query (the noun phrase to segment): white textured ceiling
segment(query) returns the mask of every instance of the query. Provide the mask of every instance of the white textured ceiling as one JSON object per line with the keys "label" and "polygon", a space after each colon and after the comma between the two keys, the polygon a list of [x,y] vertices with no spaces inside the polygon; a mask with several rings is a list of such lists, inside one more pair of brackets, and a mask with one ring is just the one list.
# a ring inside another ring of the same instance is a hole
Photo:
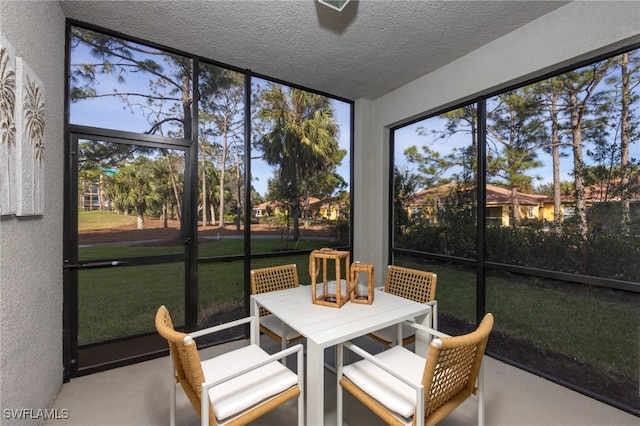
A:
{"label": "white textured ceiling", "polygon": [[230,65],[348,99],[374,99],[446,64],[562,6],[567,1],[444,1],[370,0],[350,2],[342,12],[337,12],[312,0],[160,1],[63,1],[61,5],[67,17],[96,25]]}

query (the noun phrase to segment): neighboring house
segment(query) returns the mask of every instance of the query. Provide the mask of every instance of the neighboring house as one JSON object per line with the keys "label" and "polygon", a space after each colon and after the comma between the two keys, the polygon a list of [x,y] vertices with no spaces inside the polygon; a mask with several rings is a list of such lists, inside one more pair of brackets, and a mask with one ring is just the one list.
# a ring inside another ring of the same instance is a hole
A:
{"label": "neighboring house", "polygon": [[319,206],[318,216],[322,218],[328,220],[337,220],[345,217],[343,212],[348,211],[347,207],[343,202],[334,201],[330,203],[322,203]]}
{"label": "neighboring house", "polygon": [[[420,191],[410,198],[407,208],[408,215],[412,218],[420,218],[430,223],[437,223],[437,212],[444,207],[445,200],[456,183],[449,183],[439,186]],[[509,226],[513,225],[514,215],[511,190],[494,185],[486,184],[486,194],[487,224],[492,225]],[[523,222],[535,220],[542,221],[554,221],[554,201],[552,195],[518,193],[517,199],[520,221]],[[587,207],[604,202],[617,202],[621,200],[619,188],[614,184],[602,183],[588,186],[585,190],[586,202]],[[563,217],[567,218],[575,215],[575,195],[564,193],[561,197],[561,206]],[[633,184],[630,188],[630,203],[633,210],[640,208],[640,185]]]}
{"label": "neighboring house", "polygon": [[255,218],[263,217],[267,217],[271,215],[275,209],[276,203],[272,201],[268,201],[259,204],[252,207],[251,217],[257,217]]}
{"label": "neighboring house", "polygon": [[[504,188],[488,184],[486,187],[487,201],[486,207],[488,211],[487,220],[488,224],[492,224],[504,226],[512,226],[514,218],[513,204],[511,190]],[[519,217],[521,222],[529,220],[541,220],[545,219],[544,201],[549,197],[546,195],[518,193],[516,194],[519,213]],[[551,220],[553,217],[553,211],[551,211]],[[553,201],[550,206],[553,208]]]}
{"label": "neighboring house", "polygon": [[[274,216],[287,215],[288,213],[286,204],[279,201],[267,201],[252,207],[252,212],[251,216],[256,218],[263,217],[269,217]],[[308,201],[308,210],[307,208],[305,200],[301,200],[300,205],[303,213],[302,216],[305,217],[316,218],[322,216],[321,211],[322,211],[321,200],[311,196]],[[305,215],[304,211],[308,211],[308,215]]]}
{"label": "neighboring house", "polygon": [[[447,196],[455,185],[454,182],[428,189],[415,193],[410,199],[407,210],[411,218],[421,218],[431,223],[437,223],[437,211],[443,208]],[[486,187],[486,194],[487,224],[510,226],[513,222],[514,214],[511,190],[489,184]],[[546,195],[517,193],[517,199],[520,221],[535,220],[553,220],[553,198]]]}

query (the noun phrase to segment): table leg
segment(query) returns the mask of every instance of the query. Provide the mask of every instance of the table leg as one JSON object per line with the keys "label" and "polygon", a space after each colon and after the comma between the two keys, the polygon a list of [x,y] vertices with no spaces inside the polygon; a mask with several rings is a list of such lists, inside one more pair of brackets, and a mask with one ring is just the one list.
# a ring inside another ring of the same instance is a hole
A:
{"label": "table leg", "polygon": [[[415,349],[415,353],[421,356],[426,357],[428,350],[429,345],[431,341],[431,337],[428,333],[416,330]],[[430,311],[428,314],[416,318],[416,322],[426,327],[431,328],[432,326],[432,314]]]}
{"label": "table leg", "polygon": [[307,402],[307,426],[324,425],[324,349],[310,339],[307,339],[307,384],[306,388]]}
{"label": "table leg", "polygon": [[[260,329],[259,318],[258,321],[255,321],[255,326],[253,330],[251,330],[251,340],[252,345],[254,343],[260,345]],[[250,300],[250,315],[252,316],[259,317],[259,307],[258,303],[254,300]]]}

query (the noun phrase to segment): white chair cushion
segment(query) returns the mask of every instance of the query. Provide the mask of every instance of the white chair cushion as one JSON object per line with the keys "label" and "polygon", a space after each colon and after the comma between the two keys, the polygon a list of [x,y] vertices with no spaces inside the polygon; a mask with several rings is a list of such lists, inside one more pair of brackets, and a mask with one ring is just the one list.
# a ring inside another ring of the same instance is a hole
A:
{"label": "white chair cushion", "polygon": [[285,327],[285,332],[286,336],[282,336],[282,321],[274,315],[268,314],[260,317],[260,324],[282,338],[288,341],[292,339],[296,338],[301,335],[289,327]]}
{"label": "white chair cushion", "polygon": [[[393,335],[395,326],[391,326],[370,333],[388,342],[392,342]],[[406,323],[402,323],[402,337],[403,339],[407,337],[415,335],[416,329],[410,325]]]}
{"label": "white chair cushion", "polygon": [[[277,361],[275,361],[264,366],[244,374],[214,387],[209,390],[209,396],[214,408],[214,412],[219,423],[230,417],[237,415],[259,403],[296,385],[298,381],[297,375]],[[257,345],[253,344],[202,362],[203,371],[206,382],[214,381],[249,367],[269,357],[269,355]]]}
{"label": "white chair cushion", "polygon": [[[415,414],[416,396],[416,391],[411,387],[367,360],[363,359],[343,368],[343,375],[362,390],[391,411],[398,414],[406,419],[411,417]],[[425,366],[425,359],[408,350],[401,346],[395,346],[376,355],[378,359],[390,368],[399,376],[415,384],[420,384],[422,379]]]}

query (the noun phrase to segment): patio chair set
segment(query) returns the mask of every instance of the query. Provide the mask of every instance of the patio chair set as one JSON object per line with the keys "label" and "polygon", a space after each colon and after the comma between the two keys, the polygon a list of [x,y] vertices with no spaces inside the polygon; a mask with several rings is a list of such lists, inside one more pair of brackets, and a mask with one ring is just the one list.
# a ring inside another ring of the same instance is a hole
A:
{"label": "patio chair set", "polygon": [[[393,425],[435,425],[474,393],[478,395],[478,425],[484,422],[481,364],[488,338],[493,326],[493,315],[487,314],[476,330],[466,335],[453,337],[437,331],[437,303],[435,299],[437,274],[390,265],[382,291],[429,306],[431,328],[411,320],[399,326],[387,327],[366,334],[388,348],[374,355],[348,341],[336,344],[337,406],[337,425],[343,422],[343,390],[347,391],[387,423]],[[298,342],[305,338],[272,313],[261,307],[257,315],[187,334],[175,330],[168,311],[163,305],[157,312],[155,322],[157,330],[168,342],[172,361],[172,376],[175,380],[170,397],[170,425],[175,426],[175,387],[180,384],[200,418],[202,426],[246,424],[297,397],[298,425],[305,425],[304,357],[303,346]],[[250,339],[246,346],[204,361],[200,359],[194,338],[247,324],[251,325]],[[299,285],[296,265],[290,264],[251,270],[251,295],[296,289]],[[280,350],[272,356],[260,347],[259,333],[268,336],[280,345]],[[416,335],[428,336],[428,353],[419,354],[405,347],[416,341]],[[297,357],[297,373],[288,368],[286,359]],[[345,359],[358,358],[355,362],[345,364]],[[402,338],[394,341],[394,334],[399,332]],[[347,353],[354,353],[359,357],[347,357]]]}

